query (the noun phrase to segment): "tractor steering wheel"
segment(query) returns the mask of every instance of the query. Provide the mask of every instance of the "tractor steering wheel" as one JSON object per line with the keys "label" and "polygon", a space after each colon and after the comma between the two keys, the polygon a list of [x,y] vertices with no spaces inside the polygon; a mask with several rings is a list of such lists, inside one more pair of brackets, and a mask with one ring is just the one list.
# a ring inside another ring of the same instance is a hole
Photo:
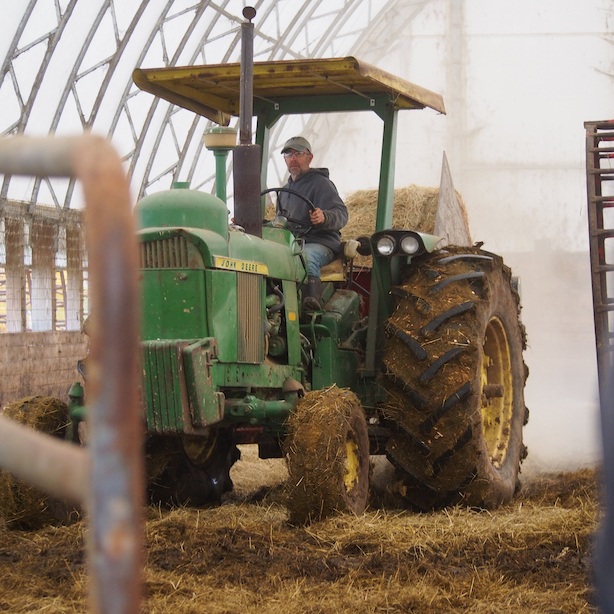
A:
{"label": "tractor steering wheel", "polygon": [[286,210],[281,207],[280,202],[280,193],[284,192],[292,194],[296,196],[307,204],[311,211],[315,211],[316,207],[308,198],[297,192],[288,188],[282,187],[278,187],[265,190],[261,192],[261,197],[268,193],[275,192],[277,196],[276,211],[277,215],[283,215],[288,221],[297,226],[293,231],[294,234],[299,237],[304,237],[313,227],[313,225],[304,223],[305,221],[289,217]]}

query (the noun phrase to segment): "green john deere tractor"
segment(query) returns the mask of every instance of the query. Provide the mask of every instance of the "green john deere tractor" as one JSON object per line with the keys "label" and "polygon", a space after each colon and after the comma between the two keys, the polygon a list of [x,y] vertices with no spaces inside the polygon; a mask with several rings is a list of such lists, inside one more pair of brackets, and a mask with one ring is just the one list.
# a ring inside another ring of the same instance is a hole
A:
{"label": "green john deere tractor", "polygon": [[[148,489],[153,500],[198,505],[214,502],[233,487],[228,471],[239,457],[238,444],[257,444],[260,458],[287,457],[292,486],[291,507],[295,519],[317,518],[336,511],[362,513],[367,503],[370,455],[385,454],[396,470],[393,488],[411,509],[427,510],[461,502],[492,508],[514,496],[523,455],[522,429],[527,417],[523,393],[527,373],[523,358],[525,339],[516,284],[500,257],[474,246],[436,248],[441,237],[391,227],[396,126],[398,111],[428,107],[444,114],[442,97],[352,58],[251,63],[246,22],[242,63],[135,71],[134,80],[140,88],[200,114],[223,126],[240,116],[240,144],[234,150],[234,224],[229,225],[226,204],[216,196],[183,188],[148,195],[137,204],[142,282],[142,398],[147,433]],[[284,114],[373,111],[383,120],[380,185],[374,235],[350,243],[329,272],[323,271],[323,309],[301,314],[301,287],[307,276],[301,238],[286,229],[283,215],[263,222],[269,131]],[[83,414],[83,396],[73,389],[71,411],[75,423]],[[372,256],[372,267],[352,267],[355,250]],[[257,116],[256,144],[251,144],[251,116]]]}

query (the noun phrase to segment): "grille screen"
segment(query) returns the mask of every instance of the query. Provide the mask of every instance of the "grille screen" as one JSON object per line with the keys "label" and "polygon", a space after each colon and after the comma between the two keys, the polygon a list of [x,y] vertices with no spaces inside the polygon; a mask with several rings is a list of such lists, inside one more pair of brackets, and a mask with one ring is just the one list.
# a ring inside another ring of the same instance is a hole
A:
{"label": "grille screen", "polygon": [[262,287],[263,280],[262,276],[243,273],[237,273],[238,321],[238,361],[243,362],[251,362],[258,363],[264,361],[264,334],[262,318],[264,312],[263,308]]}
{"label": "grille screen", "polygon": [[182,349],[188,344],[184,342],[179,344],[175,341],[149,341],[143,343],[141,347],[141,357],[144,368],[143,390],[148,427],[151,430],[162,433],[182,432],[183,428],[182,402],[183,362],[181,356]]}
{"label": "grille screen", "polygon": [[145,242],[140,244],[140,258],[139,267],[143,269],[166,269],[189,268],[189,257],[188,242],[186,238],[182,236],[177,236],[171,238]]}

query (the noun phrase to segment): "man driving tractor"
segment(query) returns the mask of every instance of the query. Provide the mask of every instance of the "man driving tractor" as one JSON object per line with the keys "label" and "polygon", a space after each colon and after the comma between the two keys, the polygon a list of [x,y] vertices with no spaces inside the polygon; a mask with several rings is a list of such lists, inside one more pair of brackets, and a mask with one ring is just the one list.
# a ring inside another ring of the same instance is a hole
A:
{"label": "man driving tractor", "polygon": [[281,208],[291,220],[289,228],[300,222],[303,227],[311,227],[304,237],[305,243],[304,252],[308,267],[308,279],[302,290],[302,309],[311,311],[320,309],[321,284],[319,268],[331,262],[340,250],[340,229],[344,227],[348,220],[348,212],[334,184],[329,178],[329,171],[325,168],[310,168],[313,157],[310,144],[304,137],[296,136],[285,142],[282,153],[290,175],[285,188],[304,196],[315,206],[311,211],[304,201],[292,193],[284,192],[279,194]]}

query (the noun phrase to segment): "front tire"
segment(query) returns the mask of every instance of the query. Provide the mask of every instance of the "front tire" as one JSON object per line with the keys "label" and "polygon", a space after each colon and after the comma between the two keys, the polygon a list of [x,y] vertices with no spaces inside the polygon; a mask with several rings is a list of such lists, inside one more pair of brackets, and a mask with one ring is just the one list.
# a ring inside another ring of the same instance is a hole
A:
{"label": "front tire", "polygon": [[223,494],[234,489],[229,470],[240,457],[240,452],[234,443],[231,430],[211,427],[207,435],[198,436],[152,437],[146,442],[146,464],[149,498],[152,503],[167,505],[186,505],[198,507],[219,504]]}
{"label": "front tire", "polygon": [[519,319],[519,296],[513,285],[510,271],[500,257],[476,248],[450,248],[423,257],[405,282],[393,292],[397,298],[397,309],[386,323],[387,343],[384,353],[385,384],[390,394],[384,414],[393,431],[387,446],[387,455],[396,468],[397,480],[394,488],[413,509],[428,510],[458,503],[492,509],[512,498],[519,485],[518,476],[521,462],[527,453],[522,440],[522,429],[528,415],[524,402],[524,386],[528,371],[521,356],[526,344],[524,328]]}
{"label": "front tire", "polygon": [[366,507],[369,488],[369,441],[366,421],[360,402],[354,393],[333,386],[322,390],[309,392],[299,402],[287,421],[287,434],[284,446],[290,478],[290,490],[287,503],[291,522],[298,524],[319,520],[338,513],[362,514]]}

